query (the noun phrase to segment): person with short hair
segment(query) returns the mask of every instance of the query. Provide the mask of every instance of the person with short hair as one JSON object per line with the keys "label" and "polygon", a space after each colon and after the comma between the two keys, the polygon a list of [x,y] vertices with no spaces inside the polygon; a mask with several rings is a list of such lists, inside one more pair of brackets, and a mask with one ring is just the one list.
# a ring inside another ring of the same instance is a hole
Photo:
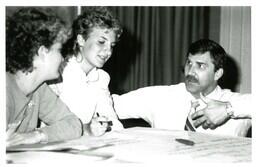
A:
{"label": "person with short hair", "polygon": [[252,109],[251,96],[250,94],[244,94],[233,92],[227,89],[223,89],[218,85],[218,81],[222,76],[224,72],[223,67],[224,67],[225,59],[227,55],[225,51],[220,45],[213,41],[208,39],[201,39],[191,44],[188,50],[184,71],[185,77],[185,82],[174,85],[156,86],[147,87],[132,91],[122,95],[117,95],[113,94],[114,107],[120,119],[135,118],[141,118],[148,122],[153,128],[159,128],[177,130],[189,130],[206,133],[226,135],[237,136],[246,136],[248,130],[251,126],[251,116],[250,114]]}
{"label": "person with short hair", "polygon": [[[43,143],[79,138],[82,134],[82,125],[80,121],[56,95],[47,85],[45,81],[54,79],[59,77],[59,67],[63,59],[60,52],[63,44],[67,38],[67,34],[64,22],[59,19],[51,10],[41,8],[27,7],[22,7],[7,19],[6,34],[6,118],[7,146],[11,146],[21,144],[31,144],[45,142]],[[45,122],[46,126],[38,129],[39,121]]]}
{"label": "person with short hair", "polygon": [[99,136],[104,134],[106,131],[123,129],[123,125],[119,121],[113,108],[113,102],[108,87],[110,81],[110,77],[108,73],[101,69],[111,56],[114,48],[122,32],[122,29],[118,21],[110,12],[106,7],[83,7],[84,12],[75,19],[72,25],[72,30],[70,39],[66,43],[63,49],[63,53],[66,55],[66,59],[61,78],[58,82],[50,85],[53,90],[82,121],[84,125],[85,132],[89,135]]}

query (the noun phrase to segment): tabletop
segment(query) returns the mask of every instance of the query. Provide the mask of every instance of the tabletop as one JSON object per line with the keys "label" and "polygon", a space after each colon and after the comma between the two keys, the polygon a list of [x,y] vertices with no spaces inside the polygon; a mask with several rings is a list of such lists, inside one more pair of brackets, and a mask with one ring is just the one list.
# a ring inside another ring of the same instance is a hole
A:
{"label": "tabletop", "polygon": [[75,162],[90,162],[95,164],[108,163],[114,164],[125,163],[132,163],[137,164],[152,163],[161,161],[167,164],[171,163],[175,161],[182,162],[229,162],[233,163],[242,162],[252,162],[252,142],[250,138],[223,136],[218,136],[194,132],[170,130],[137,127],[135,128],[130,128],[119,131],[110,132],[102,136],[98,137],[84,136],[78,139],[69,141],[44,144],[21,145],[7,148],[7,163],[19,163],[58,162],[68,163]]}

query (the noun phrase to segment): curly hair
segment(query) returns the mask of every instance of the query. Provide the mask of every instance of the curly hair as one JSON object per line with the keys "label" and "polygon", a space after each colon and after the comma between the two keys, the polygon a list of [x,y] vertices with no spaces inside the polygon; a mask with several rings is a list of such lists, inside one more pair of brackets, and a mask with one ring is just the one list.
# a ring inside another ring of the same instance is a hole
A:
{"label": "curly hair", "polygon": [[30,7],[24,7],[15,12],[12,16],[7,18],[6,27],[6,71],[14,74],[18,71],[27,72],[33,72],[33,63],[34,57],[37,53],[40,46],[44,46],[49,49],[54,43],[59,42],[63,43],[67,37],[65,34],[66,29],[63,21],[59,18],[49,9],[38,8]]}
{"label": "curly hair", "polygon": [[68,56],[75,55],[79,52],[79,47],[77,43],[77,35],[82,35],[85,40],[88,39],[89,35],[93,29],[95,27],[104,28],[113,30],[116,36],[117,41],[118,40],[122,33],[122,29],[120,24],[118,20],[115,18],[113,16],[110,12],[106,7],[98,6],[96,7],[85,7],[85,9],[83,13],[77,17],[77,19],[73,21],[72,27],[71,38],[65,43],[65,47],[63,47],[63,52],[62,52],[68,59]]}
{"label": "curly hair", "polygon": [[187,56],[190,54],[195,55],[193,54],[198,54],[198,53],[202,54],[208,51],[209,51],[210,55],[214,65],[214,70],[216,71],[221,68],[224,68],[224,65],[226,60],[227,54],[224,49],[223,47],[222,47],[217,43],[209,39],[201,39],[197,41],[196,41],[190,45],[189,49],[188,50]]}

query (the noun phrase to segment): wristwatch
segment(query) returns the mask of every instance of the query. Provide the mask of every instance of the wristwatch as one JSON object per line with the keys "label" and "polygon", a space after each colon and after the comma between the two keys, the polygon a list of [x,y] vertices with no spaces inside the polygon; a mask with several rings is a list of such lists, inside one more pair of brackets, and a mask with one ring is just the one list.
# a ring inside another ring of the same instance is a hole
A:
{"label": "wristwatch", "polygon": [[231,104],[228,102],[226,104],[226,112],[227,114],[231,119],[235,118],[234,113],[234,111]]}

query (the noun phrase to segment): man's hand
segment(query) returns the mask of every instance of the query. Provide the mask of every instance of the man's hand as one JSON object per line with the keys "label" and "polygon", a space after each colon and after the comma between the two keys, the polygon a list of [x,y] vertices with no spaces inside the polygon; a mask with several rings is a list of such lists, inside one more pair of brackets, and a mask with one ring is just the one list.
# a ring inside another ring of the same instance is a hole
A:
{"label": "man's hand", "polygon": [[206,107],[202,109],[197,111],[191,115],[192,120],[194,120],[193,124],[196,127],[202,126],[205,129],[209,129],[207,128],[213,129],[218,128],[216,127],[220,126],[230,119],[230,118],[226,111],[226,107],[228,102],[224,102],[216,100],[215,100],[205,97],[200,93],[200,97],[202,101],[206,104]]}

